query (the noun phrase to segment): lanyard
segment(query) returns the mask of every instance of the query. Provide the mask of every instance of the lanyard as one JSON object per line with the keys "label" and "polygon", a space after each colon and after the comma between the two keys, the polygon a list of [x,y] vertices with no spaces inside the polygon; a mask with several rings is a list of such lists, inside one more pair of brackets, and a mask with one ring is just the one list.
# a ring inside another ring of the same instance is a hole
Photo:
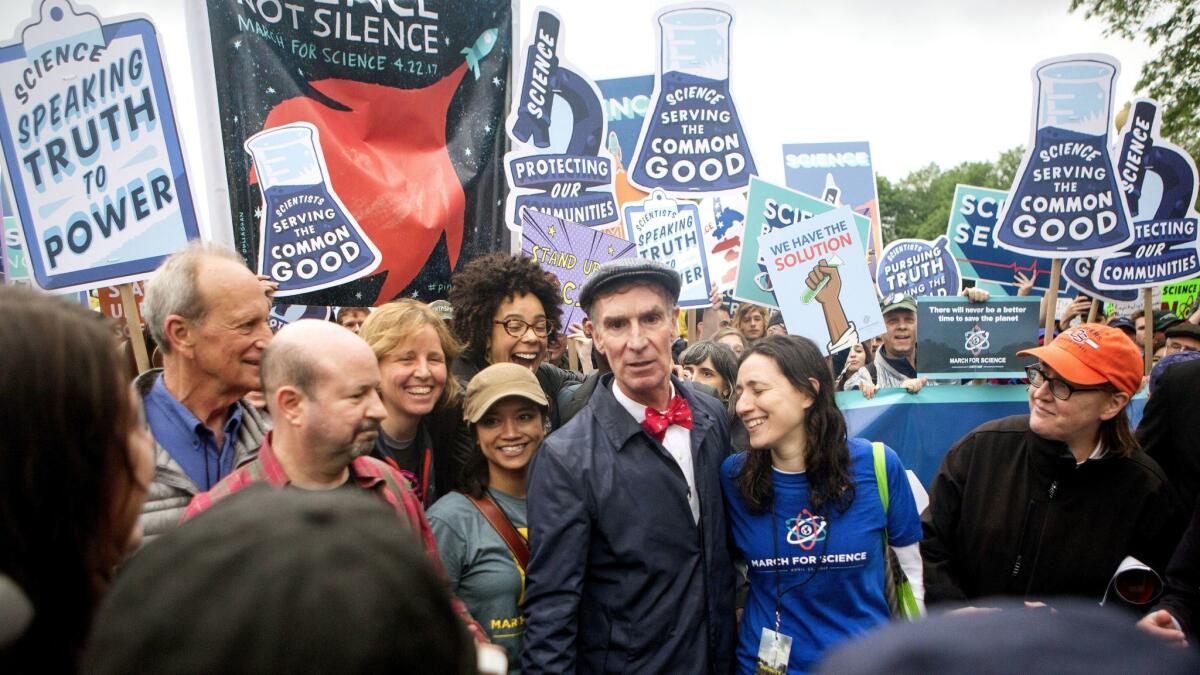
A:
{"label": "lanyard", "polygon": [[[780,633],[782,600],[785,595],[805,585],[814,578],[822,568],[815,566],[807,578],[783,590],[780,589],[780,578],[779,551],[777,539],[777,523],[774,498],[770,508],[772,525],[771,530],[771,536],[775,560],[777,564],[774,569],[775,585],[775,634]],[[827,528],[818,560],[824,557],[827,550],[830,534]]]}
{"label": "lanyard", "polygon": [[[429,495],[430,466],[432,459],[432,452],[431,448],[427,446],[424,450],[421,465],[421,474],[419,478],[420,486],[420,490],[419,495],[423,506],[428,507]],[[393,457],[389,453],[385,453],[384,458],[393,468],[407,475],[411,475],[402,469]]]}

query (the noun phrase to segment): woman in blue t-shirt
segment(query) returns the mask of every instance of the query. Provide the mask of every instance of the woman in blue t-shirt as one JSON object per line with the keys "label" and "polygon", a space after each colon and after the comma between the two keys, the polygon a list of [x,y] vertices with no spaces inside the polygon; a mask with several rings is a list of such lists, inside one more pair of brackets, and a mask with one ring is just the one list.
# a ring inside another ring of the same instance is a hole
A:
{"label": "woman in blue t-shirt", "polygon": [[814,668],[828,649],[889,619],[885,585],[884,532],[897,552],[917,596],[921,599],[920,522],[903,466],[891,448],[885,451],[890,509],[885,513],[876,481],[871,443],[859,438],[847,439],[846,423],[835,402],[833,377],[818,347],[807,338],[779,336],[757,341],[743,356],[737,378],[735,411],[748,430],[751,450],[731,456],[723,463],[721,477],[736,552],[747,564],[750,588],[740,626],[737,653],[739,673],[754,673],[761,658],[769,672],[804,672]]}

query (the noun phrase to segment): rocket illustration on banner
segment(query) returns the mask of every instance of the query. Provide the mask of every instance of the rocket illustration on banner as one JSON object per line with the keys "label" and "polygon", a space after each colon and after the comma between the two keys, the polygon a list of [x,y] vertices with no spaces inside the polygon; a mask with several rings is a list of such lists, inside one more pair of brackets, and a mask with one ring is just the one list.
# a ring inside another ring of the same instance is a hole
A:
{"label": "rocket illustration on banner", "polygon": [[498,29],[492,28],[483,32],[471,47],[462,49],[460,53],[466,57],[466,62],[468,67],[474,75],[477,81],[480,77],[479,63],[490,53],[496,42],[498,34]]}

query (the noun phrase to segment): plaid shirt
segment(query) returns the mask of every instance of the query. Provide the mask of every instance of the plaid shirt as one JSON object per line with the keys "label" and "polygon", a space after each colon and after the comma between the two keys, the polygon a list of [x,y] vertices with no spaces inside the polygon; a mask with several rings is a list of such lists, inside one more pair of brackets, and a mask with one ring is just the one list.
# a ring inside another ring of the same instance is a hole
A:
{"label": "plaid shirt", "polygon": [[[354,458],[350,466],[351,478],[359,488],[370,492],[390,505],[400,520],[407,523],[419,538],[439,575],[444,579],[445,575],[433,535],[422,506],[404,477],[395,469],[383,462],[368,456]],[[238,468],[208,491],[197,495],[192,499],[180,522],[185,522],[211,507],[216,502],[256,483],[265,482],[278,489],[286,488],[291,482],[271,447],[272,432],[268,432],[254,460]],[[452,596],[452,604],[477,641],[487,642],[486,634],[470,616],[465,605],[458,599]]]}

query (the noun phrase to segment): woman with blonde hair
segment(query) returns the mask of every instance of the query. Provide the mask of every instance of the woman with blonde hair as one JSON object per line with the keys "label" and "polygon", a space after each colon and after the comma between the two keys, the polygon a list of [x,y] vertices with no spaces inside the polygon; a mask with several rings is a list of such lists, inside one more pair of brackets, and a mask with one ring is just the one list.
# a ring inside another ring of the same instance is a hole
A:
{"label": "woman with blonde hair", "polygon": [[460,457],[472,447],[462,420],[460,387],[455,378],[449,376],[449,364],[462,349],[437,313],[424,303],[407,298],[394,301],[377,308],[361,326],[359,334],[373,350],[378,360],[381,373],[380,395],[388,414],[371,455],[390,464],[406,475],[424,505],[428,507],[440,496],[457,488]]}

